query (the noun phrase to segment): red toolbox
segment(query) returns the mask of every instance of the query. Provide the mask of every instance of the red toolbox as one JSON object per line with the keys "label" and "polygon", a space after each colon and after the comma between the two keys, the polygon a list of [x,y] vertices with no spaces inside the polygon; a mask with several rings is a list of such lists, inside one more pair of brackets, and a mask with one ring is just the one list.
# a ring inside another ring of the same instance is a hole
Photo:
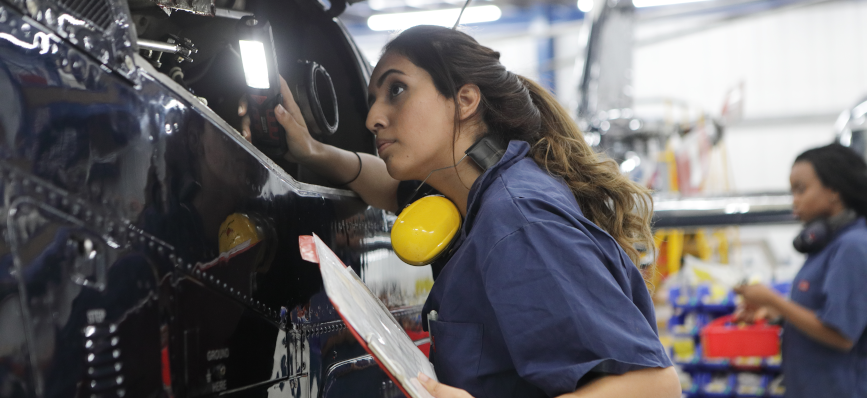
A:
{"label": "red toolbox", "polygon": [[702,329],[701,334],[702,347],[705,357],[764,357],[777,355],[779,351],[779,345],[780,327],[767,324],[763,321],[748,325],[737,325],[732,323],[734,318],[731,314],[719,318],[710,323]]}

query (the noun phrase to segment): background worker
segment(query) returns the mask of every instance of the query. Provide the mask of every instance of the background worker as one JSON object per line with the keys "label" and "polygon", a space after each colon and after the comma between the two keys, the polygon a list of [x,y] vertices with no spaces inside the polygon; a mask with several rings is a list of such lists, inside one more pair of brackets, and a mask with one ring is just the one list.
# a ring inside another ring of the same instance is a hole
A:
{"label": "background worker", "polygon": [[790,301],[762,285],[747,285],[735,289],[744,298],[745,306],[739,315],[740,319],[751,320],[768,313],[782,315],[785,325],[782,345],[783,371],[785,376],[786,398],[844,397],[867,398],[867,270],[867,226],[864,219],[867,214],[867,163],[853,151],[837,143],[806,151],[797,157],[790,174],[794,214],[806,224],[794,243],[797,250],[807,254],[807,260],[793,281]]}

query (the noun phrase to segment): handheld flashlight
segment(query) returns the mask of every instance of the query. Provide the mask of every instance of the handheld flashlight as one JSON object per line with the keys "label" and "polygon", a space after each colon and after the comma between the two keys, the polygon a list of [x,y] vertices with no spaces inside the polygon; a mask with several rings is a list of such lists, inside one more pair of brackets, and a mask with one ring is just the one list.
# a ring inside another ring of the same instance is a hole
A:
{"label": "handheld flashlight", "polygon": [[282,102],[272,31],[270,22],[251,16],[246,16],[239,21],[238,28],[238,35],[240,52],[247,85],[248,113],[250,117],[252,141],[254,145],[267,155],[271,157],[282,157],[288,150],[285,132],[278,122],[274,113],[274,108]]}

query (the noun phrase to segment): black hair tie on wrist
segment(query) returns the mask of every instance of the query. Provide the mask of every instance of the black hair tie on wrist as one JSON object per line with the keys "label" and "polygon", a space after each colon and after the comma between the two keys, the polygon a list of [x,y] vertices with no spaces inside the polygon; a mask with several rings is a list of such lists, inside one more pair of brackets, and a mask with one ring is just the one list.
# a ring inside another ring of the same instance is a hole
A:
{"label": "black hair tie on wrist", "polygon": [[362,160],[359,153],[355,151],[353,153],[357,156],[359,165],[358,171],[357,173],[352,179],[345,183],[341,184],[338,185],[340,186],[344,186],[348,185],[356,180],[360,175],[363,167]]}

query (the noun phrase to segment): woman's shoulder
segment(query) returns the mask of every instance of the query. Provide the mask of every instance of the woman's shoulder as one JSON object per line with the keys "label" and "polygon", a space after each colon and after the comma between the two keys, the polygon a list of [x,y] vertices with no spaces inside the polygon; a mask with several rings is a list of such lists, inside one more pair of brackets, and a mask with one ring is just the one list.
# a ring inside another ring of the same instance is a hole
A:
{"label": "woman's shoulder", "polygon": [[855,221],[855,225],[847,228],[828,245],[828,247],[833,255],[846,254],[850,253],[856,256],[867,256],[867,226],[863,217]]}
{"label": "woman's shoulder", "polygon": [[853,244],[867,246],[867,224],[864,217],[860,217],[855,221],[853,225],[840,234],[838,241],[842,244],[849,245]]}
{"label": "woman's shoulder", "polygon": [[476,224],[496,224],[501,228],[514,230],[532,223],[554,222],[569,225],[583,223],[584,217],[571,191],[563,182],[544,171],[531,158],[525,158],[501,174],[497,178],[483,194],[481,207],[477,215]]}
{"label": "woman's shoulder", "polygon": [[533,210],[534,214],[527,214],[531,222],[538,221],[533,216],[540,208],[557,213],[565,212],[573,216],[580,215],[581,211],[572,192],[562,179],[553,176],[541,168],[530,158],[526,158],[503,173],[498,179],[502,187],[502,194],[497,194],[498,197],[514,203],[518,210]]}

